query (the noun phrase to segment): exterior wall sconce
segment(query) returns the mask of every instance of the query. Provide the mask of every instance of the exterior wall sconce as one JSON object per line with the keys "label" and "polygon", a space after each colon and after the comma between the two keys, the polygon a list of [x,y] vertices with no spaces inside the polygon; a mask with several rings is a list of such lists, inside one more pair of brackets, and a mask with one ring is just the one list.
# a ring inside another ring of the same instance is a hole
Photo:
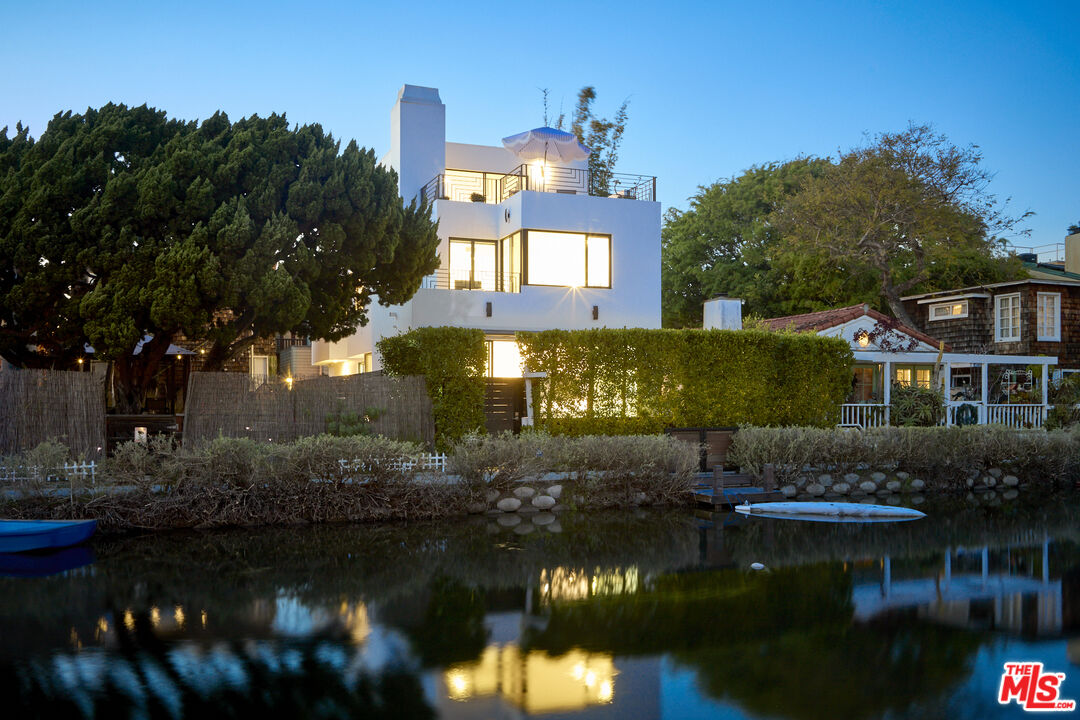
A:
{"label": "exterior wall sconce", "polygon": [[592,308],[592,319],[594,320],[598,320],[599,316],[599,314],[598,305],[594,305]]}
{"label": "exterior wall sconce", "polygon": [[492,307],[492,302],[488,301],[485,308],[486,317],[492,317],[493,308]]}

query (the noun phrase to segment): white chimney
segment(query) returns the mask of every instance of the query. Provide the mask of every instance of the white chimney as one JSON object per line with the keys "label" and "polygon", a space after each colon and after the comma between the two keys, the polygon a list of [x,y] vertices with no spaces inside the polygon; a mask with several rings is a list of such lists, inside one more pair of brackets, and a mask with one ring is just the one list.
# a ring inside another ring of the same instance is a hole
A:
{"label": "white chimney", "polygon": [[742,330],[742,300],[737,298],[728,298],[722,296],[705,301],[703,308],[703,328],[708,329]]}
{"label": "white chimney", "polygon": [[419,194],[426,184],[445,171],[445,106],[440,100],[438,89],[405,84],[400,89],[397,100],[391,112],[391,145],[387,161],[399,174],[399,192],[406,204]]}
{"label": "white chimney", "polygon": [[1073,233],[1065,237],[1065,271],[1067,272],[1080,274],[1080,233]]}

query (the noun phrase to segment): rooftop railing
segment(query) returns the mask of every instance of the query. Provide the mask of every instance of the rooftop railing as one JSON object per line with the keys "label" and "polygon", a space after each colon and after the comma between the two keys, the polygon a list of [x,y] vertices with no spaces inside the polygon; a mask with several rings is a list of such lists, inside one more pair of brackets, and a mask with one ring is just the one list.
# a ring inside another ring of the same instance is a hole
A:
{"label": "rooftop railing", "polygon": [[523,190],[650,201],[656,201],[656,177],[601,171],[593,172],[580,168],[524,164],[507,173],[492,173],[475,171],[449,170],[436,176],[422,190],[424,199],[429,202],[440,199],[468,202],[498,203]]}

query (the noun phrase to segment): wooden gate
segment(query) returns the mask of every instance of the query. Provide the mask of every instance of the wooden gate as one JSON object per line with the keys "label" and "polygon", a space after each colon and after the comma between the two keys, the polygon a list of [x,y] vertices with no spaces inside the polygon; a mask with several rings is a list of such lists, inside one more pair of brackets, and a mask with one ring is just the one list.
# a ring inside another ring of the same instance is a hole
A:
{"label": "wooden gate", "polygon": [[520,431],[520,424],[521,418],[525,413],[525,387],[523,378],[487,378],[485,392],[485,426],[489,434],[509,430],[516,433]]}

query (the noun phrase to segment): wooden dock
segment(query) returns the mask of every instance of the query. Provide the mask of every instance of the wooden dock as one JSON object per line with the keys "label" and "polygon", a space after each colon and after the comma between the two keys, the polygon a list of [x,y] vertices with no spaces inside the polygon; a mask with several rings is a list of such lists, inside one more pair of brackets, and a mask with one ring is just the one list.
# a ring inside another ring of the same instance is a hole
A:
{"label": "wooden dock", "polygon": [[751,477],[745,474],[731,473],[724,473],[722,466],[715,467],[710,483],[697,485],[694,490],[695,499],[698,504],[714,508],[732,508],[739,504],[747,502],[753,503],[782,501],[788,499],[776,489],[774,467],[769,464],[764,467],[761,485],[754,485]]}

